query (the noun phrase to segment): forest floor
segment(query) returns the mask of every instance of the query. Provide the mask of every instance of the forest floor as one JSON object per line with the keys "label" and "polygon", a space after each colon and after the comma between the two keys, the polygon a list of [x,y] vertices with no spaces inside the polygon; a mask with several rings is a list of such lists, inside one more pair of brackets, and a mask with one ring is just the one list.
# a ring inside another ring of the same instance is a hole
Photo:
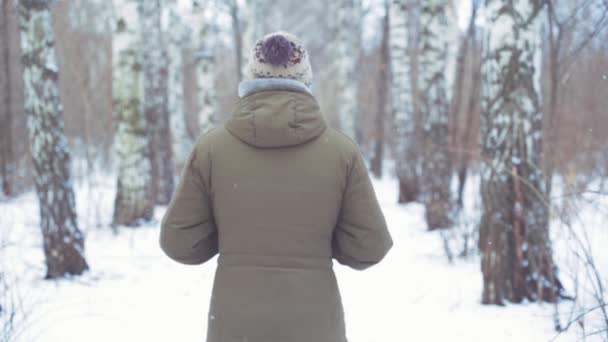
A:
{"label": "forest floor", "polygon": [[[10,288],[9,297],[17,308],[15,341],[26,342],[119,341],[203,341],[206,330],[206,319],[216,259],[200,267],[185,266],[175,263],[164,256],[158,245],[159,221],[165,209],[157,208],[156,221],[139,228],[121,228],[115,234],[110,227],[115,181],[112,177],[98,177],[93,184],[77,183],[77,199],[80,225],[86,233],[86,255],[91,268],[85,276],[55,281],[43,280],[44,268],[38,221],[39,214],[37,200],[33,192],[0,203],[0,242],[6,245],[0,256],[0,270],[4,270]],[[349,342],[464,341],[577,341],[580,335],[575,326],[558,336],[553,328],[553,304],[511,304],[504,307],[480,305],[482,281],[478,257],[456,258],[453,263],[448,263],[440,234],[426,232],[423,207],[418,204],[396,205],[396,180],[388,178],[373,182],[394,238],[394,247],[382,263],[364,272],[354,271],[334,263],[345,309]]]}

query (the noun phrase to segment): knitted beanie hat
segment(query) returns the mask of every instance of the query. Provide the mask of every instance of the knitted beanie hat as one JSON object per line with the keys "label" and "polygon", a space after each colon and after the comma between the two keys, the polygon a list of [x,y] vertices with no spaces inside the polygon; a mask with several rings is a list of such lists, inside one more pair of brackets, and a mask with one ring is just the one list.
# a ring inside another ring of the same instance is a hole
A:
{"label": "knitted beanie hat", "polygon": [[289,33],[282,31],[278,31],[269,34],[257,41],[252,51],[253,56],[251,56],[248,67],[251,78],[286,78],[299,81],[310,87],[313,75],[307,51],[297,37]]}

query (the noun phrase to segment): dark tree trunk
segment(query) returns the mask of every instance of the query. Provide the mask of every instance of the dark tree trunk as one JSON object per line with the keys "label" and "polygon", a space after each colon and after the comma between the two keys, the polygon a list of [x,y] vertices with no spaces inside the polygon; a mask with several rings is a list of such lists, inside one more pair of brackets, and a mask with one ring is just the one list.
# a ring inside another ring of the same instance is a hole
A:
{"label": "dark tree trunk", "polygon": [[417,180],[413,179],[399,179],[399,188],[398,203],[404,204],[416,201],[420,192],[419,184]]}
{"label": "dark tree trunk", "polygon": [[380,54],[380,65],[378,79],[378,112],[376,113],[375,124],[376,131],[374,145],[374,156],[371,162],[371,170],[375,177],[382,178],[384,153],[384,138],[385,140],[384,128],[386,113],[386,104],[388,100],[387,93],[388,93],[389,57],[389,4],[388,0],[385,0],[385,17],[383,21],[383,29],[382,44]]}
{"label": "dark tree trunk", "polygon": [[150,158],[152,169],[152,190],[156,204],[166,205],[170,201],[174,188],[174,165],[171,146],[170,119],[168,108],[168,78],[167,57],[163,40],[161,20],[162,4],[160,0],[140,0],[138,9],[140,19],[142,40],[141,47],[144,91],[143,98],[144,114],[147,120],[150,143]]}
{"label": "dark tree trunk", "polygon": [[482,303],[502,305],[506,301],[519,302],[523,300],[556,302],[563,288],[556,276],[556,269],[552,257],[552,248],[549,236],[549,195],[541,166],[542,120],[540,73],[540,26],[539,13],[542,8],[542,0],[532,0],[522,3],[505,2],[497,0],[486,0],[486,14],[489,19],[488,44],[483,61],[482,106],[482,138],[481,191],[483,210],[480,225],[480,238],[481,264],[484,284]]}
{"label": "dark tree trunk", "polygon": [[473,49],[477,58],[474,58],[471,65],[474,70],[471,75],[471,92],[469,96],[464,129],[461,145],[464,153],[461,156],[458,167],[458,193],[457,197],[458,205],[462,207],[463,203],[464,189],[466,184],[468,168],[473,150],[473,142],[477,132],[473,130],[475,114],[478,114],[480,85],[481,81],[481,62],[478,53],[479,50],[477,44],[476,38],[473,36]]}
{"label": "dark tree trunk", "polygon": [[82,274],[88,267],[84,255],[84,237],[77,225],[74,194],[70,174],[70,155],[66,138],[64,134],[63,110],[59,95],[58,74],[51,15],[51,1],[19,1],[20,25],[20,32],[26,100],[25,102],[35,177],[36,189],[39,200],[40,220],[47,271],[46,278],[53,278]]}
{"label": "dark tree trunk", "polygon": [[3,0],[1,4],[0,25],[0,47],[2,47],[0,54],[0,123],[0,172],[2,192],[7,197],[13,195],[14,159],[12,138],[13,120],[11,92],[11,69],[10,46],[9,11],[12,11],[11,1]]}
{"label": "dark tree trunk", "polygon": [[[461,42],[457,54],[454,83],[452,87],[452,91],[453,95],[451,99],[450,110],[450,115],[449,119],[451,123],[450,131],[452,132],[450,143],[451,141],[452,146],[458,146],[458,135],[460,131],[460,118],[462,101],[464,96],[464,84],[466,67],[466,61],[470,45],[470,39],[471,31],[474,27],[474,16],[471,16],[468,29],[467,34],[461,38]],[[457,160],[457,156],[459,152],[451,152],[451,160]]]}
{"label": "dark tree trunk", "polygon": [[474,118],[477,113],[479,102],[479,97],[481,77],[481,64],[477,42],[476,23],[475,25],[480,0],[472,0],[472,11],[466,38],[469,42],[466,49],[472,51],[469,55],[470,62],[471,78],[470,88],[468,96],[468,103],[466,109],[466,117],[464,125],[464,132],[460,136],[462,140],[454,144],[459,145],[461,149],[460,158],[458,158],[458,179],[457,202],[459,208],[463,206],[464,189],[466,185],[468,165],[471,158],[472,150],[473,126]]}
{"label": "dark tree trunk", "polygon": [[548,117],[546,121],[548,125],[546,132],[545,141],[549,141],[549,144],[543,144],[546,168],[546,185],[549,192],[551,188],[551,181],[553,176],[555,165],[556,152],[553,146],[557,120],[556,116],[557,112],[558,96],[560,90],[559,73],[559,56],[561,48],[563,31],[560,29],[556,35],[555,30],[554,4],[552,0],[548,0],[547,3],[548,34],[549,70],[549,107],[546,113]]}

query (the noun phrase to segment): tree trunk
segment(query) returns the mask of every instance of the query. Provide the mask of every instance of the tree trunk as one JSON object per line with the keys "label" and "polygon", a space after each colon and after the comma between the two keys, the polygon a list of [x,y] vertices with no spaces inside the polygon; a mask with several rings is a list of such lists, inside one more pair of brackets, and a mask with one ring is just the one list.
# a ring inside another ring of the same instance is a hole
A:
{"label": "tree trunk", "polygon": [[336,107],[336,111],[339,121],[341,131],[353,139],[357,139],[358,133],[359,116],[358,109],[358,78],[359,70],[357,69],[360,50],[361,38],[361,25],[362,17],[360,0],[337,0],[331,2],[332,28],[334,39],[332,46],[333,67],[335,70],[335,82],[336,91],[335,95]]}
{"label": "tree trunk", "polygon": [[412,31],[413,27],[410,20],[414,17],[411,13],[413,9],[413,2],[409,0],[391,0],[389,11],[389,48],[391,90],[390,88],[392,110],[395,123],[393,136],[395,149],[394,154],[397,176],[399,180],[399,203],[408,203],[418,199],[419,191],[418,156],[416,152],[416,143],[417,137],[413,103],[412,68],[411,48],[413,39]]}
{"label": "tree trunk", "polygon": [[235,49],[235,55],[237,75],[237,80],[238,82],[242,81],[245,68],[243,64],[243,41],[242,26],[239,17],[240,12],[237,0],[232,0],[230,6],[230,12],[232,24],[232,30]]}
{"label": "tree trunk", "polygon": [[184,48],[189,45],[191,37],[191,32],[189,28],[177,12],[176,8],[177,4],[174,1],[168,11],[169,18],[168,27],[164,30],[168,37],[169,67],[169,94],[168,103],[170,116],[172,139],[172,146],[173,152],[178,172],[182,168],[192,147],[192,142],[187,127],[187,122],[184,99]]}
{"label": "tree trunk", "polygon": [[[479,102],[481,70],[479,51],[477,40],[476,19],[480,0],[471,0],[472,8],[466,37],[464,38],[467,42],[463,53],[465,58],[469,58],[470,72],[471,78],[468,97],[468,103],[465,111],[466,115],[464,126],[464,132],[460,133],[458,128],[455,134],[459,139],[453,145],[458,146],[461,148],[458,159],[458,184],[457,203],[459,207],[463,206],[464,189],[466,184],[468,166],[472,152],[470,148],[473,134],[473,121]],[[463,95],[459,90],[459,97]],[[467,51],[473,51],[469,54]]]}
{"label": "tree trunk", "polygon": [[9,1],[3,0],[1,4],[0,25],[0,45],[3,49],[0,52],[0,93],[2,97],[0,100],[0,130],[0,172],[2,193],[8,197],[13,195],[14,160],[12,139],[13,121],[11,90],[11,70],[10,47],[9,12],[13,8]]}
{"label": "tree trunk", "polygon": [[147,121],[151,147],[149,156],[152,168],[152,188],[156,204],[166,205],[170,201],[174,187],[174,165],[171,146],[170,123],[168,108],[168,77],[167,58],[163,39],[161,22],[162,10],[161,0],[139,0],[138,13],[140,17],[140,25],[143,80],[143,103],[144,113]]}
{"label": "tree trunk", "polygon": [[466,118],[460,146],[462,146],[463,152],[459,161],[458,170],[458,193],[457,197],[458,205],[462,208],[465,187],[467,178],[468,166],[470,162],[473,148],[473,138],[477,136],[477,132],[473,130],[474,118],[478,111],[480,96],[481,70],[481,53],[479,53],[479,48],[477,44],[477,37],[473,33],[472,40],[472,49],[475,53],[475,58],[472,57],[471,66],[472,70],[471,75],[471,83],[466,114]]}
{"label": "tree trunk", "polygon": [[144,114],[141,109],[141,66],[139,50],[139,26],[137,16],[131,14],[136,13],[137,0],[129,1],[115,1],[116,25],[113,44],[113,61],[114,65],[113,84],[114,111],[117,123],[115,142],[119,162],[117,186],[113,221],[114,225],[136,226],[142,221],[148,221],[153,217],[154,205],[154,200],[152,192],[152,177],[150,161],[148,157],[150,147]]}
{"label": "tree trunk", "polygon": [[244,0],[244,7],[239,11],[241,15],[238,19],[241,23],[242,30],[241,43],[240,68],[241,66],[239,81],[244,79],[249,73],[248,69],[249,57],[250,52],[255,44],[255,40],[261,38],[256,36],[255,27],[255,22],[257,18],[255,18],[257,0]]}
{"label": "tree trunk", "polygon": [[419,73],[418,77],[421,99],[420,108],[421,112],[423,145],[422,175],[423,193],[427,225],[430,230],[450,227],[452,206],[450,186],[451,174],[448,127],[449,121],[449,108],[447,94],[447,84],[445,76],[445,68],[447,60],[447,36],[448,30],[446,10],[447,10],[448,0],[422,2],[420,18],[422,29],[420,33],[419,52]]}
{"label": "tree trunk", "polygon": [[242,80],[249,75],[248,65],[251,52],[255,44],[256,40],[261,39],[266,32],[264,32],[264,22],[263,18],[269,14],[266,8],[267,4],[265,0],[245,0],[242,7],[239,8],[236,0],[231,7],[231,12],[236,51],[238,72],[238,81]]}
{"label": "tree trunk", "polygon": [[64,134],[63,109],[59,95],[58,80],[59,72],[57,66],[50,0],[19,1],[20,24],[20,35],[23,65],[23,76],[25,87],[25,103],[33,163],[35,170],[35,181],[37,194],[39,199],[40,221],[47,269],[46,278],[55,278],[67,275],[79,275],[89,268],[84,256],[84,237],[78,227],[75,206],[75,202],[70,169],[70,155],[67,140]]}
{"label": "tree trunk", "polygon": [[382,44],[380,54],[380,63],[378,79],[378,111],[375,118],[376,131],[374,145],[374,156],[371,162],[371,170],[375,177],[380,178],[382,177],[384,153],[384,142],[385,138],[384,129],[386,113],[386,106],[388,99],[389,65],[389,29],[390,25],[389,14],[389,0],[385,0],[385,16],[383,23]]}
{"label": "tree trunk", "polygon": [[483,210],[480,226],[480,249],[482,257],[481,263],[484,284],[482,303],[503,305],[504,301],[520,302],[526,298],[531,301],[556,301],[562,289],[560,282],[556,279],[556,267],[553,262],[551,242],[549,236],[549,196],[541,166],[542,120],[540,75],[541,71],[540,44],[540,14],[543,0],[522,0],[511,2],[495,0],[486,0],[486,16],[489,24],[487,42],[482,68],[482,136],[481,191]]}
{"label": "tree trunk", "polygon": [[[461,108],[464,95],[464,84],[466,67],[466,61],[470,44],[470,38],[468,34],[461,38],[461,40],[456,59],[456,64],[454,81],[450,106],[450,119],[453,123],[451,129],[452,133],[451,138],[452,136],[451,142],[452,146],[457,146],[458,142],[458,135],[460,131],[460,115],[462,112]],[[452,152],[451,160],[457,160],[456,155],[461,152]],[[470,25],[469,27],[469,31],[470,33]]]}
{"label": "tree trunk", "polygon": [[204,12],[210,8],[200,7],[196,13],[198,17],[197,24],[194,29],[194,43],[195,49],[197,84],[198,117],[199,134],[205,133],[216,124],[217,96],[215,86],[215,74],[217,69],[216,62],[216,52],[217,30],[213,21],[206,21]]}
{"label": "tree trunk", "polygon": [[555,29],[554,4],[552,0],[547,0],[547,19],[549,66],[548,70],[549,76],[549,108],[545,112],[548,117],[546,121],[548,125],[545,138],[550,143],[543,146],[546,165],[546,181],[547,191],[550,192],[551,188],[551,183],[555,169],[556,151],[553,147],[555,140],[554,136],[558,119],[557,114],[558,95],[560,91],[559,68],[560,68],[559,57],[561,49],[562,39],[562,34],[561,27],[556,37]]}

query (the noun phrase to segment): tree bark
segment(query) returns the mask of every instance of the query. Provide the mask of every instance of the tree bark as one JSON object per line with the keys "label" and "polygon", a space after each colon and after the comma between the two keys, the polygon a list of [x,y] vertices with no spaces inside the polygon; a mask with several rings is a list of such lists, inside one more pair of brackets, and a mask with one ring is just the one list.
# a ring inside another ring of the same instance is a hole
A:
{"label": "tree bark", "polygon": [[552,258],[552,249],[549,234],[549,196],[541,166],[542,124],[541,92],[540,25],[539,14],[543,9],[542,0],[522,0],[507,2],[496,0],[486,0],[486,15],[489,23],[486,49],[482,66],[482,140],[481,191],[483,211],[480,226],[480,238],[481,264],[484,285],[482,303],[502,305],[506,301],[519,302],[526,300],[556,302],[563,288],[556,276],[556,267]]}
{"label": "tree bark", "polygon": [[15,165],[14,164],[13,145],[12,140],[13,120],[11,92],[11,68],[10,47],[9,14],[13,7],[8,0],[3,0],[1,4],[0,25],[0,45],[3,49],[0,52],[0,93],[2,97],[0,100],[0,122],[3,122],[0,126],[0,172],[2,192],[5,196],[9,197],[13,195],[13,181]]}
{"label": "tree bark", "polygon": [[264,32],[264,22],[263,18],[267,16],[266,6],[268,5],[265,0],[245,0],[240,8],[237,1],[233,0],[231,7],[231,13],[237,63],[238,77],[239,82],[245,78],[250,77],[248,67],[249,59],[256,40],[261,39],[266,32]]}
{"label": "tree bark", "polygon": [[171,145],[170,122],[168,107],[168,79],[167,56],[163,40],[161,16],[162,12],[161,0],[139,0],[138,13],[140,17],[140,25],[143,80],[143,104],[144,112],[147,122],[151,148],[149,152],[152,169],[152,188],[156,204],[165,205],[169,203],[174,189],[174,165]]}
{"label": "tree bark", "polygon": [[242,27],[239,18],[239,8],[237,0],[232,0],[230,6],[230,12],[232,24],[233,37],[235,49],[235,56],[237,75],[237,80],[238,82],[242,81],[243,77],[244,68],[243,61],[244,61],[243,54],[243,40]]}
{"label": "tree bark", "polygon": [[128,1],[115,1],[116,25],[113,44],[113,61],[114,65],[113,84],[114,113],[117,121],[117,127],[115,135],[115,143],[119,162],[118,171],[117,190],[114,210],[113,225],[137,226],[143,221],[148,221],[153,217],[154,205],[154,199],[152,191],[152,174],[149,153],[150,146],[144,114],[141,108],[141,60],[139,50],[140,39],[138,17],[131,14],[137,13],[136,8],[137,4],[136,0]]}
{"label": "tree bark", "polygon": [[217,32],[214,21],[206,21],[204,13],[207,8],[201,6],[195,13],[198,17],[197,24],[194,28],[194,42],[196,63],[198,114],[197,116],[199,129],[199,134],[203,134],[216,125],[217,99],[217,93],[215,87],[216,57]]}
{"label": "tree bark", "polygon": [[389,65],[389,29],[390,25],[389,14],[390,9],[389,0],[385,0],[385,15],[383,23],[382,43],[380,53],[380,62],[378,78],[378,111],[375,118],[376,131],[374,145],[374,156],[371,162],[371,170],[376,178],[381,178],[383,170],[384,150],[384,142],[385,138],[384,129],[386,113],[386,107],[388,99]]}
{"label": "tree bark", "polygon": [[43,239],[43,246],[47,269],[46,278],[56,278],[68,275],[79,275],[88,269],[84,254],[84,237],[78,227],[75,206],[74,192],[72,187],[70,154],[67,140],[64,133],[63,110],[59,95],[58,81],[59,73],[57,65],[50,0],[19,1],[20,33],[23,67],[23,76],[25,87],[25,104],[33,164],[34,165],[36,190],[39,199],[40,223]]}
{"label": "tree bark", "polygon": [[189,46],[191,37],[191,30],[176,11],[177,2],[173,2],[168,9],[168,27],[163,30],[168,37],[169,67],[169,94],[168,103],[170,115],[173,153],[177,167],[176,171],[177,175],[186,161],[192,147],[192,143],[187,127],[187,120],[184,99],[184,48]]}
{"label": "tree bark", "polygon": [[361,38],[361,25],[362,17],[360,0],[337,0],[331,2],[332,25],[331,26],[334,36],[334,40],[332,46],[333,68],[335,69],[336,105],[336,110],[340,125],[340,130],[355,141],[358,136],[359,123],[358,100],[358,71],[357,67],[360,50]]}
{"label": "tree bark", "polygon": [[449,108],[445,67],[447,62],[447,38],[448,30],[446,9],[447,11],[448,0],[422,2],[420,15],[421,25],[418,60],[419,64],[418,84],[421,98],[420,108],[421,112],[423,145],[422,160],[423,195],[426,212],[427,225],[429,230],[448,228],[452,225],[451,215],[452,205],[450,186],[451,176],[451,168],[449,148]]}
{"label": "tree bark", "polygon": [[257,37],[257,33],[255,27],[257,20],[255,16],[256,12],[256,8],[258,4],[258,0],[244,0],[244,5],[239,12],[242,15],[236,20],[240,20],[242,29],[241,44],[240,66],[241,68],[239,81],[249,76],[248,65],[250,56],[249,55],[252,49],[255,44],[255,40],[262,37]]}
{"label": "tree bark", "polygon": [[555,165],[556,152],[552,145],[555,140],[554,136],[558,119],[557,114],[558,95],[560,91],[559,68],[560,70],[559,56],[561,51],[562,37],[562,28],[558,26],[559,30],[555,34],[555,25],[554,4],[552,0],[547,0],[547,19],[549,66],[548,65],[549,81],[549,108],[545,112],[548,117],[546,121],[548,125],[546,131],[548,135],[544,138],[550,142],[544,145],[544,152],[546,164],[546,185],[549,192],[551,188],[551,181],[553,177]]}
{"label": "tree bark", "polygon": [[[455,134],[459,139],[453,145],[460,146],[461,150],[458,160],[458,184],[457,203],[459,207],[463,206],[464,189],[466,184],[467,176],[467,171],[472,151],[470,150],[473,131],[473,120],[478,108],[480,87],[481,70],[480,57],[478,52],[476,22],[477,14],[480,0],[472,0],[472,8],[466,37],[464,38],[467,42],[463,52],[463,59],[469,57],[470,62],[469,67],[471,79],[469,88],[468,101],[466,109],[466,116],[463,133],[459,134],[459,128]],[[462,97],[461,91],[457,96]],[[462,69],[465,69],[463,64]]]}
{"label": "tree bark", "polygon": [[458,204],[461,208],[463,204],[464,191],[466,184],[468,169],[473,148],[473,138],[477,138],[477,131],[473,130],[474,119],[478,112],[480,97],[481,69],[481,58],[477,41],[477,36],[473,34],[471,43],[472,49],[475,53],[475,58],[471,57],[471,82],[465,121],[464,130],[460,144],[462,146],[463,152],[459,160],[458,171],[458,193],[457,197]]}
{"label": "tree bark", "polygon": [[391,104],[394,120],[394,132],[392,136],[394,140],[396,173],[399,180],[399,188],[398,203],[407,203],[417,200],[420,192],[419,184],[418,157],[416,148],[417,142],[417,127],[414,112],[414,104],[412,72],[413,68],[412,53],[413,37],[412,32],[414,27],[410,19],[414,19],[413,12],[413,2],[409,0],[391,0],[389,11],[389,34],[390,84]]}

